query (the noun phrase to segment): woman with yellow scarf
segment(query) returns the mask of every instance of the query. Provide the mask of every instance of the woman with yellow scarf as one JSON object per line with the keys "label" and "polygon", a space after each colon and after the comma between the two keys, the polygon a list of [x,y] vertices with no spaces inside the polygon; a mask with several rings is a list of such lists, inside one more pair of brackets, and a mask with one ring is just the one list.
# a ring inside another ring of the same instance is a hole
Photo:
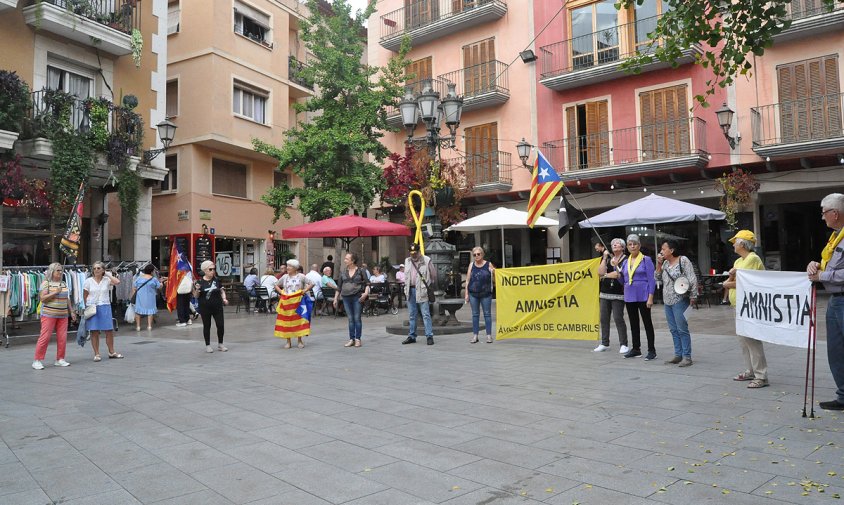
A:
{"label": "woman with yellow scarf", "polygon": [[640,316],[645,329],[648,345],[648,352],[644,360],[649,361],[656,358],[655,337],[651,314],[655,289],[654,264],[651,258],[641,253],[641,245],[638,235],[632,234],[627,237],[628,257],[621,266],[622,283],[624,287],[624,298],[630,322],[632,337],[632,347],[623,357],[630,358],[641,356],[640,326],[639,322]]}

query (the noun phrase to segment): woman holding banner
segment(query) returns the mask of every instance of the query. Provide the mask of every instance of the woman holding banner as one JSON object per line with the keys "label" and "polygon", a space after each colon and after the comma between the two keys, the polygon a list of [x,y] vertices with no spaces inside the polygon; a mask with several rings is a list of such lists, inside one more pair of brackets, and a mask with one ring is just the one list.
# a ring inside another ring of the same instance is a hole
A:
{"label": "woman holding banner", "polygon": [[[749,230],[740,230],[728,241],[733,244],[735,253],[740,256],[735,262],[733,267],[729,272],[729,279],[723,283],[723,287],[729,290],[729,298],[731,306],[736,307],[736,271],[740,269],[765,270],[763,262],[753,250],[756,244],[755,234]],[[767,364],[762,341],[737,335],[742,351],[746,365],[746,370],[734,377],[734,381],[750,381],[747,387],[752,389],[765,387],[769,385],[767,378]]]}
{"label": "woman holding banner", "polygon": [[648,346],[648,352],[644,360],[649,361],[656,358],[654,329],[651,317],[651,309],[653,302],[655,289],[654,264],[650,257],[641,253],[641,245],[638,235],[630,234],[627,238],[627,244],[629,256],[621,265],[622,284],[624,285],[624,299],[631,325],[633,347],[623,357],[630,358],[641,356],[640,328],[639,324],[640,316],[645,329]]}
{"label": "woman holding banner", "polygon": [[628,345],[627,328],[623,313],[625,304],[624,299],[624,287],[620,279],[621,275],[621,266],[626,258],[625,251],[625,243],[623,239],[616,238],[611,241],[611,252],[604,250],[602,260],[598,270],[598,274],[600,278],[599,292],[601,335],[601,344],[595,348],[592,352],[603,352],[610,348],[610,316],[614,320],[620,343],[620,353],[625,354],[630,351]]}
{"label": "woman holding banner", "polygon": [[691,261],[685,256],[678,255],[679,250],[679,242],[669,239],[662,244],[660,252],[657,257],[655,278],[663,282],[663,296],[666,319],[674,344],[674,358],[667,360],[664,364],[676,364],[680,367],[687,367],[693,364],[691,357],[691,338],[685,313],[691,304],[695,304],[698,287],[696,276]]}

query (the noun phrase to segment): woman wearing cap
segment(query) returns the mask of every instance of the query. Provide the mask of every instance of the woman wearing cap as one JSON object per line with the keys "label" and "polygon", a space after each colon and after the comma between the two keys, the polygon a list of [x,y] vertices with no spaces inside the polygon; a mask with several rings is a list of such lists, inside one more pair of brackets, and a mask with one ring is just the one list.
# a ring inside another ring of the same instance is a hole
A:
{"label": "woman wearing cap", "polygon": [[307,292],[314,286],[300,270],[300,265],[299,260],[291,259],[286,262],[287,273],[280,278],[276,284],[275,289],[280,297],[279,305],[274,334],[277,337],[287,339],[284,349],[289,349],[293,346],[291,340],[295,335],[298,339],[298,348],[306,347],[301,337],[309,335],[310,329],[309,325],[304,329],[298,326],[293,327],[289,327],[279,324],[285,317],[290,317],[281,313],[282,306],[285,302],[281,295],[289,295],[300,291]]}
{"label": "woman wearing cap", "polygon": [[654,329],[651,317],[651,310],[655,290],[654,265],[651,258],[641,253],[641,245],[638,235],[630,234],[627,238],[628,257],[621,265],[622,282],[624,286],[624,298],[631,326],[632,340],[632,348],[623,357],[630,358],[641,356],[640,328],[639,324],[640,316],[645,329],[648,346],[648,352],[645,358],[646,362],[656,358]]}
{"label": "woman wearing cap", "polygon": [[663,281],[663,298],[667,323],[674,342],[674,358],[667,360],[664,364],[676,364],[680,367],[686,367],[693,364],[691,356],[691,338],[685,313],[689,306],[696,303],[698,288],[696,276],[691,261],[685,256],[679,255],[679,245],[677,241],[669,239],[662,244],[660,252],[657,257],[655,279]]}
{"label": "woman wearing cap", "polygon": [[227,347],[223,345],[224,335],[224,323],[223,306],[229,303],[220,280],[216,275],[215,263],[207,259],[201,265],[202,276],[194,285],[194,296],[199,300],[199,312],[202,318],[203,326],[203,333],[207,353],[215,352],[210,343],[211,318],[213,317],[216,326],[218,343],[217,349],[222,352],[228,351]]}
{"label": "woman wearing cap", "polygon": [[[723,283],[724,288],[729,290],[729,299],[732,306],[736,306],[736,271],[740,269],[765,270],[762,260],[752,251],[756,244],[755,234],[749,230],[741,230],[729,240],[733,245],[735,253],[740,256],[735,262],[733,267],[729,272],[729,279]],[[767,378],[767,364],[762,341],[737,335],[742,351],[746,365],[745,370],[732,379],[736,381],[750,381],[747,387],[752,389],[765,387],[769,385]]]}

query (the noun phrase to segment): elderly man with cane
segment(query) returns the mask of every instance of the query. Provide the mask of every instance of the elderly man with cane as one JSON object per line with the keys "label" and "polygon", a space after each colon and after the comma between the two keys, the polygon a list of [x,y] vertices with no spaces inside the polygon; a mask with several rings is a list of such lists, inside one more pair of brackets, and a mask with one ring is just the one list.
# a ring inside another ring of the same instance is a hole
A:
{"label": "elderly man with cane", "polygon": [[844,246],[841,242],[844,237],[844,194],[834,193],[828,195],[821,201],[822,217],[825,223],[833,232],[821,255],[821,262],[813,261],[807,265],[807,273],[810,280],[821,282],[826,290],[831,293],[826,315],[827,341],[827,350],[829,365],[837,388],[835,400],[819,403],[820,408],[827,410],[844,410]]}

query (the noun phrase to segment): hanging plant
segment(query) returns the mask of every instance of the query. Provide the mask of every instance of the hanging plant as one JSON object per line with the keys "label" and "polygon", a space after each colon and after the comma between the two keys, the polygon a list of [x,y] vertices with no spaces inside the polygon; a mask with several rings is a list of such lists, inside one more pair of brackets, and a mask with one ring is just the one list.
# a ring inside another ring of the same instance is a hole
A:
{"label": "hanging plant", "polygon": [[87,139],[74,130],[67,130],[61,129],[53,133],[51,138],[54,155],[50,165],[51,177],[51,191],[53,200],[59,209],[66,210],[72,203],[76,196],[79,187],[82,182],[88,180],[94,161],[92,148]]}
{"label": "hanging plant", "polygon": [[108,125],[109,114],[111,110],[111,104],[106,98],[90,98],[85,100],[84,105],[90,121],[90,126],[89,135],[93,149],[97,151],[105,151],[109,136]]}
{"label": "hanging plant", "polygon": [[19,155],[7,160],[0,160],[0,201],[10,199],[14,201],[11,206],[19,209],[23,208],[36,211],[43,214],[49,214],[52,206],[47,190],[47,181],[23,177],[20,159]]}
{"label": "hanging plant", "polygon": [[140,68],[141,60],[141,56],[144,42],[142,33],[137,29],[133,29],[131,35],[131,43],[132,57],[135,64],[136,68]]}
{"label": "hanging plant", "polygon": [[722,194],[720,201],[720,210],[725,213],[727,223],[732,228],[736,228],[737,220],[736,214],[741,207],[751,202],[752,194],[759,190],[760,184],[755,179],[752,173],[739,168],[734,170],[730,174],[724,173],[721,178],[716,179],[715,189]]}
{"label": "hanging plant", "polygon": [[122,208],[128,217],[134,220],[137,215],[141,191],[141,183],[140,178],[135,171],[125,170],[119,170],[117,177],[118,197]]}
{"label": "hanging plant", "polygon": [[24,119],[30,106],[31,97],[28,85],[13,71],[0,70],[0,130],[4,130],[16,132],[21,132]]}

